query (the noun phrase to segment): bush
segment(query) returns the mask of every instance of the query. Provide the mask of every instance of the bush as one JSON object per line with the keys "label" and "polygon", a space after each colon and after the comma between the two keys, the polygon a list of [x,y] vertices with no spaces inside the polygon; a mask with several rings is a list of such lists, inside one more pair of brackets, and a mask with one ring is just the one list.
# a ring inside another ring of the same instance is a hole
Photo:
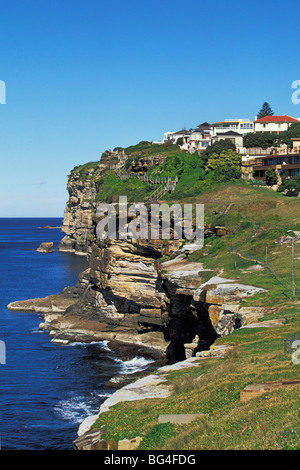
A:
{"label": "bush", "polygon": [[236,151],[236,147],[234,143],[231,140],[227,139],[223,139],[219,141],[218,141],[213,144],[208,146],[204,152],[202,152],[201,157],[203,160],[205,164],[209,158],[214,154],[220,155],[223,151],[231,150]]}
{"label": "bush", "polygon": [[240,168],[241,164],[241,155],[236,152],[236,151],[232,149],[224,150],[219,154],[214,152],[209,158],[206,163],[206,170],[216,170],[222,168]]}
{"label": "bush", "polygon": [[265,133],[259,134],[253,133],[249,133],[244,139],[244,145],[246,148],[253,147],[260,147],[264,149],[274,146],[276,147],[279,145],[278,140],[279,139],[278,135],[270,133]]}
{"label": "bush", "polygon": [[125,169],[128,170],[130,168],[131,164],[133,161],[134,160],[133,157],[128,157],[124,165]]}
{"label": "bush", "polygon": [[286,190],[293,191],[300,191],[300,174],[299,174],[297,175],[296,175],[292,178],[288,180],[285,180],[279,187],[277,191],[279,192],[283,192]]}
{"label": "bush", "polygon": [[266,184],[270,186],[276,185],[278,182],[278,176],[275,170],[269,169],[267,169],[265,173],[266,180]]}
{"label": "bush", "polygon": [[261,180],[253,178],[251,178],[249,182],[251,184],[249,185],[261,186],[265,186],[265,182]]}
{"label": "bush", "polygon": [[218,182],[224,182],[233,180],[238,179],[241,177],[241,170],[240,168],[232,167],[220,167],[215,170],[208,173],[208,177],[213,179]]}

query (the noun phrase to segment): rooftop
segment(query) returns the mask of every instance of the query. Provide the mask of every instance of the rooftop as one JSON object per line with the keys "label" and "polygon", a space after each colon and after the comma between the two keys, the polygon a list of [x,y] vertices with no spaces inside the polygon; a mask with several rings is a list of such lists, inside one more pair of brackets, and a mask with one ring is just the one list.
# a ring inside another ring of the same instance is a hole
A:
{"label": "rooftop", "polygon": [[221,133],[217,133],[217,136],[240,136],[242,137],[243,135],[234,131],[226,131],[228,132]]}
{"label": "rooftop", "polygon": [[226,119],[223,121],[216,122],[212,125],[214,126],[226,124],[242,124],[251,123],[253,122],[248,119]]}
{"label": "rooftop", "polygon": [[255,122],[258,123],[278,123],[295,122],[299,123],[300,122],[298,119],[291,117],[287,115],[284,115],[280,116],[266,116],[256,120]]}

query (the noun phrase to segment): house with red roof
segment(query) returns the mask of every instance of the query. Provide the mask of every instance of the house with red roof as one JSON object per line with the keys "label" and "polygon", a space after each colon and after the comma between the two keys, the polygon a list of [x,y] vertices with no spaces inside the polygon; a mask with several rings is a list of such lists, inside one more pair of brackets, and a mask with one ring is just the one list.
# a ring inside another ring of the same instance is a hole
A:
{"label": "house with red roof", "polygon": [[279,134],[287,130],[292,124],[296,123],[300,123],[299,119],[294,118],[287,115],[280,116],[266,116],[261,118],[254,121],[254,133],[272,133]]}

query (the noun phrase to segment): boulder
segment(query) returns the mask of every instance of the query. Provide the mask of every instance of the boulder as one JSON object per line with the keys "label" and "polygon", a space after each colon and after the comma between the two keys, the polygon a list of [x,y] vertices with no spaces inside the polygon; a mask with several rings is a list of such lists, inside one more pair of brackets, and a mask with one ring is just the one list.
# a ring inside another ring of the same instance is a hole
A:
{"label": "boulder", "polygon": [[39,247],[37,250],[38,252],[43,253],[52,253],[53,251],[53,242],[43,242]]}

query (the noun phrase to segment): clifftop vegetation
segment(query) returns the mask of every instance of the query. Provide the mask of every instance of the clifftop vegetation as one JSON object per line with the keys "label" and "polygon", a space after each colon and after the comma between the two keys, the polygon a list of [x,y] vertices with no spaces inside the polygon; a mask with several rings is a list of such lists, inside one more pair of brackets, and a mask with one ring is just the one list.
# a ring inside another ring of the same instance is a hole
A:
{"label": "clifftop vegetation", "polygon": [[292,148],[293,146],[291,138],[300,138],[300,123],[293,123],[289,128],[289,129],[283,132],[279,135],[272,133],[265,132],[263,133],[249,133],[244,139],[244,145],[246,148],[255,147],[261,147],[265,149],[271,147],[279,147],[283,144],[287,144],[288,148]]}
{"label": "clifftop vegetation", "polygon": [[233,143],[226,141],[216,143],[208,148],[201,156],[196,151],[193,155],[186,151],[182,151],[177,145],[167,142],[162,145],[144,141],[126,148],[116,147],[113,152],[104,151],[99,162],[90,162],[72,169],[71,176],[78,175],[81,180],[88,178],[94,178],[98,189],[97,201],[114,202],[118,201],[119,195],[127,195],[129,202],[142,202],[152,194],[156,188],[151,183],[140,181],[136,178],[118,179],[112,167],[120,161],[115,152],[122,154],[123,150],[127,157],[122,170],[124,174],[141,175],[152,177],[178,179],[175,191],[164,196],[166,201],[178,201],[188,198],[194,198],[203,192],[229,181],[236,182],[241,176],[240,166],[241,162],[240,157],[236,152]]}

